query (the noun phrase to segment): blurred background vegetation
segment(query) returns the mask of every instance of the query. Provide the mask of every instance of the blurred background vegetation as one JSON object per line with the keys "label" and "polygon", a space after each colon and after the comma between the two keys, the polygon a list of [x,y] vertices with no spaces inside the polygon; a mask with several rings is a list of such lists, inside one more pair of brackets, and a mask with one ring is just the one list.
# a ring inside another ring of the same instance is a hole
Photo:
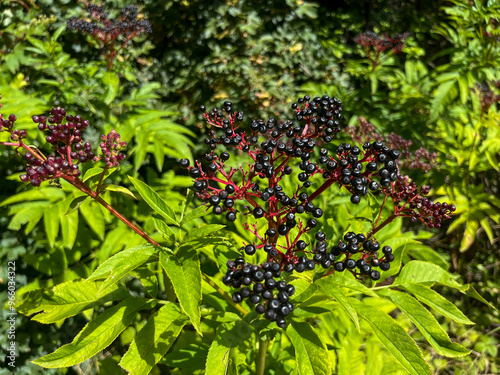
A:
{"label": "blurred background vegetation", "polygon": [[[343,102],[345,123],[361,133],[365,119],[374,126],[372,134],[387,136],[393,132],[404,138],[409,151],[435,153],[426,170],[414,167],[404,171],[419,183],[430,183],[435,200],[454,202],[458,209],[454,219],[431,235],[419,236],[420,242],[406,246],[402,260],[419,259],[430,261],[459,275],[461,282],[470,283],[494,306],[500,306],[500,113],[500,0],[319,1],[288,0],[164,1],[136,1],[141,17],[149,19],[153,33],[137,38],[121,50],[110,69],[101,51],[89,36],[65,29],[69,17],[86,18],[84,2],[63,0],[15,1],[2,0],[0,18],[0,90],[4,114],[16,113],[19,127],[27,129],[37,145],[43,140],[29,117],[59,105],[90,120],[93,127],[85,136],[95,143],[100,134],[115,128],[130,145],[126,166],[113,174],[113,182],[125,181],[126,174],[140,175],[176,207],[192,180],[177,168],[177,158],[202,156],[203,124],[197,110],[202,103],[210,107],[231,99],[234,108],[245,111],[247,118],[291,118],[290,105],[301,94],[337,96]],[[17,260],[17,283],[24,291],[88,276],[99,263],[124,247],[140,241],[113,218],[87,201],[69,215],[65,215],[76,193],[69,186],[28,189],[17,178],[25,166],[14,150],[0,147],[0,252],[3,273],[7,261]],[[469,328],[459,327],[443,318],[441,322],[450,336],[474,352],[463,359],[444,359],[423,345],[427,357],[436,374],[500,374],[499,346],[500,328],[498,312],[444,288],[440,291],[477,324]],[[28,362],[71,340],[86,322],[85,316],[72,317],[59,326],[43,326],[18,315],[18,374],[59,373],[32,365]],[[135,334],[126,330],[108,352],[66,373],[121,373],[116,364]],[[363,374],[369,370],[363,359],[362,338],[349,336],[339,328],[338,341],[349,340],[357,353],[350,364],[337,362],[337,374]],[[149,232],[155,232],[146,207],[125,196],[107,196],[119,210],[126,211]],[[373,31],[381,41],[408,32],[401,52],[357,44],[359,34]],[[178,367],[175,373],[192,374],[199,370],[175,355],[167,355],[157,368]],[[110,14],[131,3],[125,0],[105,1]],[[398,231],[420,233],[420,227],[405,221]],[[0,327],[2,350],[7,343],[5,322]],[[187,337],[175,344],[177,349],[190,347]],[[332,195],[329,210],[341,206]],[[241,226],[232,229],[244,237]],[[422,344],[417,330],[413,338]],[[346,133],[340,139],[350,140]]]}

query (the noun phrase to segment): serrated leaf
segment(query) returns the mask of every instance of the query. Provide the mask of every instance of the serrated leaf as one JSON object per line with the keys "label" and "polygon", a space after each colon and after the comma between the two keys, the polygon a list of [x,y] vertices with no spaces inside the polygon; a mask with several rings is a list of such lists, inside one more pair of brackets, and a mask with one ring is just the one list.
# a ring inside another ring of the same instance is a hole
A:
{"label": "serrated leaf", "polygon": [[400,364],[412,375],[430,375],[431,371],[420,350],[408,333],[387,314],[380,311],[373,306],[370,306],[358,301],[353,301],[353,304],[359,316],[367,322],[381,342]]}
{"label": "serrated leaf", "polygon": [[64,246],[68,249],[73,248],[78,232],[78,227],[79,219],[78,212],[73,211],[73,212],[65,214],[66,215],[59,217],[61,218],[60,223]]}
{"label": "serrated leaf", "polygon": [[194,197],[194,193],[192,189],[188,189],[188,191],[185,199],[182,203],[181,210],[181,219],[180,221],[181,225],[182,225],[184,221],[184,217],[188,208]]}
{"label": "serrated leaf", "polygon": [[440,112],[441,106],[443,102],[447,96],[450,90],[454,85],[455,84],[455,80],[452,80],[441,83],[437,89],[431,104],[431,114],[432,118],[436,118],[439,114]]}
{"label": "serrated leaf", "polygon": [[468,219],[466,223],[466,228],[463,235],[463,238],[460,245],[460,252],[465,252],[473,243],[476,239],[479,226],[479,222],[478,221],[471,218]]}
{"label": "serrated leaf", "polygon": [[72,342],[59,348],[54,352],[33,361],[34,364],[47,368],[56,368],[69,367],[80,363],[92,357],[112,343],[118,336],[123,331],[131,324],[136,317],[137,312],[141,310],[153,308],[157,302],[139,298],[128,298],[116,306],[109,308],[87,324],[79,333]]}
{"label": "serrated leaf", "polygon": [[166,223],[159,219],[152,217],[156,229],[166,237],[171,240],[173,241],[175,238],[174,232],[173,231]]}
{"label": "serrated leaf", "polygon": [[87,195],[82,195],[84,196],[79,196],[73,199],[70,204],[67,212],[65,213],[68,215],[72,213],[79,208],[82,203],[90,196]]}
{"label": "serrated leaf", "polygon": [[357,280],[350,278],[344,273],[339,272],[335,272],[331,275],[320,279],[315,282],[320,284],[327,288],[330,284],[333,288],[333,285],[338,286],[342,286],[352,290],[355,290],[359,292],[375,298],[380,298],[374,291],[367,287]]}
{"label": "serrated leaf", "polygon": [[168,224],[180,225],[176,220],[175,214],[173,210],[153,189],[143,182],[133,177],[128,176],[131,181],[141,196],[152,209],[166,219]]}
{"label": "serrated leaf", "polygon": [[467,318],[454,304],[443,297],[437,292],[422,284],[406,284],[401,286],[414,295],[416,298],[441,314],[461,324],[475,324]]}
{"label": "serrated leaf", "polygon": [[217,328],[217,332],[208,352],[206,363],[206,370],[205,375],[226,375],[231,368],[236,368],[239,361],[237,357],[240,352],[239,347],[246,344],[247,340],[250,338],[254,331],[253,327],[243,320],[239,320],[241,321],[222,324]]}
{"label": "serrated leaf", "polygon": [[[79,207],[81,213],[85,220],[88,225],[101,241],[104,239],[105,230],[105,226],[104,217],[99,205],[93,201],[89,200],[85,200]],[[94,206],[91,208],[91,201]]]}
{"label": "serrated leaf", "polygon": [[102,174],[103,170],[103,168],[99,167],[94,167],[92,168],[91,168],[86,171],[82,180],[84,182],[93,177],[98,175]]}
{"label": "serrated leaf", "polygon": [[34,316],[32,320],[46,324],[54,323],[61,320],[75,315],[86,310],[103,304],[108,301],[124,299],[128,297],[129,293],[125,290],[116,288],[110,289],[108,294],[98,297],[97,293],[100,285],[94,282],[80,281],[73,281],[60,284],[46,291],[44,291],[37,303],[31,306],[25,298],[23,308],[18,311],[28,315],[41,311],[41,313]]}
{"label": "serrated leaf", "polygon": [[330,375],[332,370],[332,365],[324,342],[317,334],[309,323],[303,322],[297,322],[293,321],[286,329],[286,333],[292,344],[295,350],[296,367],[299,375]]}
{"label": "serrated leaf", "polygon": [[190,344],[169,353],[164,357],[163,363],[170,367],[180,368],[185,370],[189,370],[193,372],[196,370],[203,370],[208,353],[209,347],[204,345],[196,344]]}
{"label": "serrated leaf", "polygon": [[31,201],[40,200],[44,200],[53,201],[61,199],[65,197],[66,195],[64,191],[60,189],[53,187],[46,187],[42,188],[29,190],[25,192],[19,193],[11,196],[0,203],[0,207],[3,206],[15,203]]}
{"label": "serrated leaf", "polygon": [[129,273],[146,262],[151,256],[157,253],[156,247],[150,244],[146,244],[122,251],[107,260],[95,270],[93,274],[87,279],[90,281],[101,279],[105,279],[99,291],[99,295],[106,294],[110,288],[114,286],[118,282]]}
{"label": "serrated leaf", "polygon": [[153,298],[156,298],[158,291],[158,280],[155,273],[147,265],[142,267],[137,268],[132,274],[139,280],[146,290],[149,295]]}
{"label": "serrated leaf", "polygon": [[45,231],[50,247],[53,248],[55,244],[56,239],[59,232],[59,210],[57,205],[53,205],[55,206],[50,207],[44,211],[44,223]]}
{"label": "serrated leaf", "polygon": [[202,336],[200,321],[201,317],[200,313],[201,289],[202,289],[200,264],[197,253],[194,249],[187,249],[182,251],[178,251],[175,255],[169,255],[165,253],[160,253],[160,263],[171,282],[182,309],[186,313],[197,332]]}
{"label": "serrated leaf", "polygon": [[106,72],[103,76],[102,81],[106,87],[105,91],[103,95],[103,100],[105,104],[109,105],[115,98],[118,92],[119,84],[120,83],[119,78],[115,73],[111,72]]}
{"label": "serrated leaf", "polygon": [[403,267],[401,273],[395,280],[393,285],[401,285],[415,283],[427,283],[432,284],[437,282],[454,288],[460,288],[463,286],[455,281],[452,275],[437,265],[428,262],[418,261],[411,261]]}
{"label": "serrated leaf", "polygon": [[135,199],[137,199],[133,193],[128,189],[125,187],[117,185],[109,184],[105,184],[101,186],[101,192],[108,191],[119,192],[125,194],[134,198]]}
{"label": "serrated leaf", "polygon": [[167,352],[174,342],[184,326],[188,321],[186,317],[178,306],[173,303],[167,303],[158,310],[153,316],[149,318],[146,324],[138,333],[127,352],[122,358],[119,365],[134,375],[144,375],[148,374]]}
{"label": "serrated leaf", "polygon": [[335,283],[333,279],[327,277],[319,280],[317,282],[321,292],[329,296],[331,296],[338,302],[340,306],[346,313],[353,322],[357,330],[360,331],[360,327],[358,317],[356,312],[353,306],[351,305],[350,300],[342,290],[339,285]]}
{"label": "serrated leaf", "polygon": [[196,208],[191,210],[184,216],[180,224],[181,226],[185,224],[190,221],[200,217],[202,217],[208,214],[208,208],[204,206],[200,206]]}
{"label": "serrated leaf", "polygon": [[471,352],[457,343],[453,343],[443,329],[429,311],[422,306],[415,298],[408,294],[394,290],[386,289],[379,292],[379,293],[388,297],[412,322],[436,351],[440,355],[453,358],[466,355]]}
{"label": "serrated leaf", "polygon": [[202,226],[198,228],[191,229],[188,233],[188,235],[184,238],[183,243],[185,243],[196,240],[202,238],[204,238],[216,232],[219,232],[223,227],[224,229],[225,225],[215,224],[208,224]]}

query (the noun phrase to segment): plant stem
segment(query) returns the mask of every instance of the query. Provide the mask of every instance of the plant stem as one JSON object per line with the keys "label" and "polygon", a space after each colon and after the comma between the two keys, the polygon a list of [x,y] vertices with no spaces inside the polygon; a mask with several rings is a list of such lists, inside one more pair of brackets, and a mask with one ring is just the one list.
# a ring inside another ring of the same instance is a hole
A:
{"label": "plant stem", "polygon": [[256,375],[263,375],[265,370],[266,365],[266,361],[267,351],[269,344],[269,339],[264,340],[260,337],[259,333],[257,333],[258,341],[258,351],[256,359]]}
{"label": "plant stem", "polygon": [[368,239],[374,235],[376,233],[394,220],[397,216],[397,215],[393,213],[386,219],[378,227],[374,228],[367,234],[366,238]]}

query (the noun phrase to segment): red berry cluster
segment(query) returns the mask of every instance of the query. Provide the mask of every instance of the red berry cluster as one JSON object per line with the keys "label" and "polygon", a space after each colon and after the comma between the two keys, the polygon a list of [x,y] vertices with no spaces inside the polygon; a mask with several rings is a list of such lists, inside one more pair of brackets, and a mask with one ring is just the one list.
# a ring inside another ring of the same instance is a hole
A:
{"label": "red berry cluster", "polygon": [[[416,170],[422,170],[425,172],[429,172],[437,163],[437,153],[428,150],[422,147],[414,151],[411,151],[412,141],[405,139],[399,135],[391,132],[386,138],[386,145],[391,148],[396,149],[401,151],[401,158],[397,161],[400,168],[404,168]],[[347,127],[343,131],[351,137],[355,142],[371,141],[381,141],[385,138],[377,132],[375,126],[369,122],[363,117],[359,117],[358,120],[357,125]]]}
{"label": "red berry cluster", "polygon": [[374,32],[366,32],[361,34],[353,40],[367,50],[374,47],[375,51],[380,52],[384,52],[392,49],[392,53],[396,54],[402,51],[405,41],[409,37],[409,33],[397,34],[392,37],[389,35],[385,35],[381,36]]}
{"label": "red berry cluster", "polygon": [[126,142],[121,141],[120,135],[113,129],[108,135],[102,135],[100,144],[102,155],[98,156],[93,153],[91,143],[82,141],[82,133],[89,125],[89,120],[83,120],[80,115],[69,115],[64,108],[57,107],[51,109],[49,116],[39,115],[33,116],[33,121],[38,125],[38,129],[46,134],[45,139],[55,151],[55,155],[45,157],[36,147],[27,145],[22,141],[27,132],[12,129],[17,117],[11,114],[6,121],[0,114],[0,131],[9,131],[12,139],[18,143],[3,143],[12,146],[26,149],[25,157],[28,163],[25,174],[20,175],[20,179],[24,182],[29,182],[35,186],[39,186],[42,181],[55,179],[62,177],[73,183],[77,182],[81,173],[79,165],[92,160],[96,162],[103,159],[107,167],[115,167],[126,157],[120,151],[126,146]]}
{"label": "red berry cluster", "polygon": [[93,161],[98,161],[104,158],[107,168],[116,167],[120,164],[118,163],[123,160],[125,155],[119,151],[126,147],[127,142],[121,140],[120,134],[118,134],[113,128],[108,135],[101,135],[101,141],[100,146],[102,153],[102,157],[95,156]]}
{"label": "red berry cluster", "polygon": [[393,55],[401,52],[405,44],[406,39],[409,37],[409,33],[397,34],[393,37],[386,35],[381,36],[373,32],[366,32],[361,34],[353,40],[364,48],[366,54],[373,66],[379,65],[380,61],[380,57],[382,53],[392,50]]}
{"label": "red berry cluster", "polygon": [[399,216],[405,216],[410,217],[413,222],[420,221],[431,228],[440,228],[443,219],[449,219],[456,209],[454,205],[447,203],[434,202],[426,197],[430,190],[430,186],[423,186],[420,188],[407,176],[398,176],[398,179],[391,190],[386,192],[392,198],[395,206],[395,213]]}
{"label": "red berry cluster", "polygon": [[[4,118],[0,116],[0,132],[5,131],[11,133],[11,140],[14,141],[18,141],[24,138],[28,135],[27,134],[26,130],[21,130],[13,129],[15,123],[17,119],[17,117],[13,114],[12,114],[6,119],[2,119]],[[1,100],[1,95],[0,98]],[[0,107],[1,109],[1,104]]]}
{"label": "red berry cluster", "polygon": [[[324,211],[314,203],[315,198],[334,184],[351,194],[351,202],[356,204],[371,191],[396,198],[401,179],[397,162],[401,153],[379,141],[365,142],[362,147],[348,143],[342,143],[333,148],[329,145],[334,135],[340,131],[342,118],[342,106],[340,100],[326,96],[311,99],[308,95],[300,99],[291,106],[295,113],[294,120],[251,120],[246,131],[241,131],[244,113],[233,111],[231,102],[225,102],[222,109],[214,108],[209,111],[201,107],[206,123],[216,128],[209,131],[205,143],[210,149],[203,161],[196,161],[193,167],[187,159],[180,160],[180,166],[187,169],[193,179],[196,196],[213,209],[215,216],[224,213],[227,221],[235,221],[238,215],[249,216],[267,221],[267,227],[259,231],[257,225],[246,222],[242,225],[255,236],[255,241],[244,245],[241,250],[250,257],[260,250],[265,252],[269,261],[279,274],[260,280],[268,265],[250,265],[241,260],[241,267],[230,266],[225,277],[227,284],[239,288],[279,277],[282,272],[301,272],[315,269],[317,264],[329,272],[349,270],[357,277],[367,277],[377,281],[381,274],[376,268],[387,271],[393,258],[391,247],[384,246],[379,257],[380,246],[371,232],[369,235],[349,233],[329,250],[325,233],[315,230]],[[268,298],[254,297],[258,311],[281,326],[287,313],[292,310],[284,300],[269,306],[270,301],[276,298],[271,290]],[[251,162],[245,165],[230,166],[231,150],[248,155]],[[244,290],[237,292],[235,299],[239,301],[256,293]],[[407,216],[408,212],[401,207],[396,216]],[[297,186],[288,192],[290,183],[284,183],[287,179]],[[427,212],[419,211],[422,218],[427,217]],[[263,291],[274,289],[264,285]],[[286,305],[285,313],[278,312]]]}

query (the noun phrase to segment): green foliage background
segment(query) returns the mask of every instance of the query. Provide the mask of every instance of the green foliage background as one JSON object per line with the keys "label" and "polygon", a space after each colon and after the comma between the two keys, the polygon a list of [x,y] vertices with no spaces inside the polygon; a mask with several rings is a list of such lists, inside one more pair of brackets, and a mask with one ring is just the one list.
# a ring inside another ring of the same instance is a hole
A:
{"label": "green foliage background", "polygon": [[[107,182],[131,187],[127,174],[146,180],[180,216],[185,193],[192,181],[177,166],[177,158],[202,156],[203,129],[197,110],[200,104],[217,105],[227,99],[251,117],[290,117],[289,104],[300,95],[331,95],[342,99],[346,121],[353,126],[361,116],[373,123],[380,134],[397,133],[413,141],[414,150],[422,146],[438,154],[438,163],[430,172],[408,171],[417,182],[431,184],[435,198],[456,203],[458,215],[442,229],[429,234],[403,220],[388,236],[414,239],[401,249],[402,263],[423,259],[457,275],[461,283],[471,283],[492,306],[499,306],[500,239],[500,117],[496,103],[483,110],[477,85],[500,80],[500,3],[496,1],[371,1],[315,2],[294,0],[224,1],[139,1],[140,11],[153,25],[153,34],[134,40],[109,71],[101,56],[84,35],[64,30],[68,17],[84,15],[80,4],[72,1],[3,2],[0,17],[0,89],[4,114],[16,113],[20,126],[39,142],[43,141],[29,118],[57,104],[90,120],[94,128],[85,135],[95,143],[101,133],[115,128],[130,145],[126,165],[111,175]],[[143,242],[112,216],[88,200],[69,215],[64,215],[79,193],[67,185],[29,189],[18,181],[24,164],[14,151],[2,146],[0,168],[0,253],[3,276],[8,261],[17,261],[17,281],[24,292],[86,277],[113,254]],[[498,354],[500,335],[498,311],[442,285],[437,290],[477,324],[466,327],[440,315],[439,322],[452,339],[474,352],[467,356],[448,360],[440,355],[393,305],[384,306],[420,345],[435,374],[491,374],[500,372]],[[374,344],[373,335],[348,328],[349,317],[337,308],[335,313],[321,315],[322,327],[329,327],[327,349],[338,374],[405,373]],[[64,373],[35,366],[29,362],[71,341],[93,315],[88,311],[52,325],[43,325],[19,315],[18,338],[20,354],[16,374]],[[160,373],[170,367],[178,367],[175,373],[190,374],[203,372],[190,359],[206,356],[211,338],[198,339],[194,330],[185,332],[154,370]],[[121,373],[117,364],[147,317],[138,312],[132,323],[104,353],[65,371],[71,373]],[[367,30],[381,34],[411,33],[401,54],[385,53],[379,65],[373,66],[353,38]],[[159,242],[163,238],[148,206],[125,195],[106,193],[106,199],[128,214]],[[343,233],[349,224],[344,220],[357,215],[334,193],[323,201],[332,232],[329,237]],[[271,348],[271,374],[288,373],[293,369],[293,346]],[[226,232],[235,247],[247,236],[238,222]],[[146,286],[131,278],[126,286],[142,298]],[[216,276],[216,262],[209,260],[201,263],[205,273]],[[185,227],[188,231],[214,219],[196,217]],[[122,0],[105,2],[111,10],[128,4]],[[6,322],[0,326],[0,343],[5,344]],[[290,338],[298,326],[288,327]],[[309,314],[316,312],[313,300]]]}

